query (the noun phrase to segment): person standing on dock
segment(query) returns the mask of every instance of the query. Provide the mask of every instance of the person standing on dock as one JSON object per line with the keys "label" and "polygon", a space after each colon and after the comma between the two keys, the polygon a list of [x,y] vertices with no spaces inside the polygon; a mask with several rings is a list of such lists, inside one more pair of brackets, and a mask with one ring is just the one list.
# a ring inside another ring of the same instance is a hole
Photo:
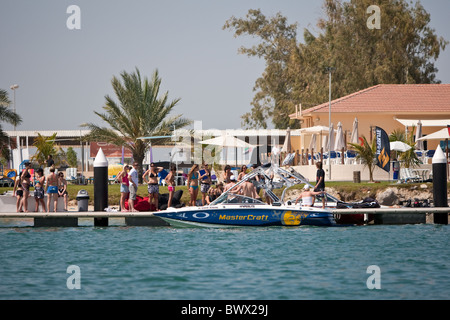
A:
{"label": "person standing on dock", "polygon": [[34,194],[35,200],[35,212],[39,212],[39,205],[40,203],[43,209],[43,212],[47,212],[46,207],[44,199],[45,194],[44,190],[45,178],[44,173],[42,168],[37,169],[37,175]]}
{"label": "person standing on dock", "polygon": [[134,212],[138,211],[134,209],[134,202],[136,199],[138,187],[138,183],[139,181],[137,169],[138,167],[138,163],[134,161],[132,168],[129,173],[129,189],[130,193],[129,198],[129,211]]}
{"label": "person standing on dock", "polygon": [[[316,161],[316,166],[317,170],[316,175],[316,180],[317,182],[315,188],[314,186],[314,191],[316,192],[325,191],[325,173],[323,169],[322,168],[322,163],[323,162],[319,161],[317,163]],[[322,208],[325,208],[325,196],[324,194],[322,201]]]}
{"label": "person standing on dock", "polygon": [[175,185],[176,185],[175,181],[177,172],[176,171],[176,167],[173,163],[170,167],[170,171],[168,175],[166,176],[165,181],[168,185],[169,197],[167,206],[168,208],[171,207],[174,193],[175,191]]}
{"label": "person standing on dock", "polygon": [[50,210],[50,203],[52,198],[53,198],[54,204],[54,212],[58,211],[57,210],[58,192],[58,178],[55,173],[55,167],[53,166],[51,167],[50,168],[50,173],[46,178],[47,182],[46,189],[48,195],[47,202],[47,212],[51,211]]}
{"label": "person standing on dock", "polygon": [[58,197],[62,197],[64,201],[64,211],[68,211],[68,201],[67,182],[65,178],[64,180],[64,174],[63,172],[59,172],[58,175]]}
{"label": "person standing on dock", "polygon": [[154,209],[155,211],[159,211],[158,205],[160,204],[158,202],[159,194],[158,173],[165,169],[162,167],[158,167],[152,162],[149,169],[144,173],[142,177],[145,183],[146,182],[148,186],[148,188],[149,202],[151,210],[152,208],[153,202],[154,204]]}
{"label": "person standing on dock", "polygon": [[125,209],[125,202],[129,197],[129,179],[128,175],[129,165],[125,164],[122,171],[117,175],[117,179],[120,183],[120,190],[121,194],[120,203],[120,207],[122,212],[126,212],[129,211]]}

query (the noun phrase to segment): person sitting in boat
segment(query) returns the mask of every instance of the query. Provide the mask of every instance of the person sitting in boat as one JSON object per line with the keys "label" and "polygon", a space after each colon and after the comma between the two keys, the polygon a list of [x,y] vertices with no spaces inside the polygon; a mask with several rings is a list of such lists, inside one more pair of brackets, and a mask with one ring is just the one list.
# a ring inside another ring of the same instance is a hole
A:
{"label": "person sitting in boat", "polygon": [[231,175],[230,178],[230,182],[226,184],[224,188],[224,192],[228,190],[233,187],[236,183],[236,179],[234,175]]}
{"label": "person sitting in boat", "polygon": [[242,183],[236,188],[235,193],[240,194],[244,196],[256,199],[259,197],[257,193],[256,188],[252,182],[247,180],[248,181],[246,181]]}
{"label": "person sitting in boat", "polygon": [[295,205],[296,205],[299,200],[302,199],[302,206],[310,207],[314,205],[315,199],[315,195],[324,194],[324,191],[316,191],[318,192],[312,191],[310,190],[310,186],[307,184],[305,184],[304,188],[303,186],[303,191],[297,199],[296,198]]}
{"label": "person sitting in boat", "polygon": [[218,186],[214,187],[211,187],[208,191],[206,198],[206,203],[209,204],[210,204],[215,200],[221,195],[221,191]]}

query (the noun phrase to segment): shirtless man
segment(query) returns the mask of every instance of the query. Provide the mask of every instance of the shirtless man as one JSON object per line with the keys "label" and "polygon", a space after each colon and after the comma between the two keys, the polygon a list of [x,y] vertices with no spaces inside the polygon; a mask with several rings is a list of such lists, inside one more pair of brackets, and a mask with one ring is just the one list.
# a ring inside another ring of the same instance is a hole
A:
{"label": "shirtless man", "polygon": [[230,178],[230,182],[226,184],[224,188],[224,192],[228,190],[233,187],[236,183],[236,180],[234,175],[231,175]]}
{"label": "shirtless man", "polygon": [[241,194],[247,197],[251,197],[251,198],[255,199],[259,197],[256,191],[256,188],[253,183],[249,181],[245,181],[238,186],[236,190],[236,193]]}
{"label": "shirtless man", "polygon": [[52,197],[53,197],[54,205],[54,212],[58,211],[57,210],[58,192],[58,178],[56,174],[55,173],[55,168],[52,166],[50,169],[50,174],[47,176],[46,181],[47,179],[46,191],[48,195],[47,202],[47,212],[51,211],[50,210],[50,202]]}

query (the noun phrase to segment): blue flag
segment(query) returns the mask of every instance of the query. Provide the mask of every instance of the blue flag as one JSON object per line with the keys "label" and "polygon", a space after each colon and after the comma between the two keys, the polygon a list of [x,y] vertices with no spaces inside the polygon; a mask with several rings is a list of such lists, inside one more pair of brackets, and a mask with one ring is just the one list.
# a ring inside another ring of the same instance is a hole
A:
{"label": "blue flag", "polygon": [[387,134],[382,128],[377,127],[375,128],[376,148],[376,162],[377,166],[378,166],[387,172],[390,172],[390,145],[389,138]]}

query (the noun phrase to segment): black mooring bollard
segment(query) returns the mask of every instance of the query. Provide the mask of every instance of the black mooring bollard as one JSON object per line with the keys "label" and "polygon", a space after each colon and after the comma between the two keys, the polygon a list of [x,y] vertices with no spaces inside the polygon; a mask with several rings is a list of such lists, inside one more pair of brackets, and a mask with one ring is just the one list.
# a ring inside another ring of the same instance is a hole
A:
{"label": "black mooring bollard", "polygon": [[[447,160],[439,144],[432,159],[433,181],[433,191],[434,207],[448,207],[447,190]],[[448,224],[448,213],[434,213],[434,224]]]}
{"label": "black mooring bollard", "polygon": [[[108,207],[108,162],[101,148],[100,148],[95,158],[94,165],[94,211],[104,211],[104,209]],[[108,218],[94,218],[94,226],[108,226]]]}

